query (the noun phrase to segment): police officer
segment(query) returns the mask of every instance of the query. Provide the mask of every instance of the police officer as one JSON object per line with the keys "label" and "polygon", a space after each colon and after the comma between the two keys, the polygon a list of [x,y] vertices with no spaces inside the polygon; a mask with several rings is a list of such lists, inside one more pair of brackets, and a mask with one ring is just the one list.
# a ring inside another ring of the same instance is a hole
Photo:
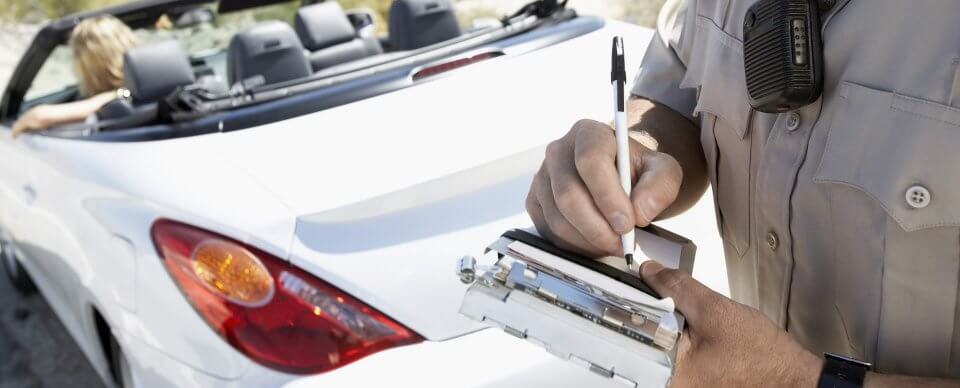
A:
{"label": "police officer", "polygon": [[[818,102],[778,115],[757,112],[749,105],[744,72],[742,28],[746,11],[756,0],[669,0],[661,13],[656,34],[646,53],[629,102],[635,189],[629,199],[620,188],[615,167],[615,138],[608,124],[585,120],[577,123],[564,137],[551,143],[527,199],[527,209],[539,231],[561,246],[595,255],[620,254],[619,233],[685,211],[712,185],[733,301],[715,293],[686,275],[651,262],[641,267],[642,278],[664,295],[673,297],[689,322],[672,385],[676,386],[959,386],[960,367],[960,115],[960,1],[819,0],[824,48],[824,92]],[[861,361],[874,364],[871,373]]]}

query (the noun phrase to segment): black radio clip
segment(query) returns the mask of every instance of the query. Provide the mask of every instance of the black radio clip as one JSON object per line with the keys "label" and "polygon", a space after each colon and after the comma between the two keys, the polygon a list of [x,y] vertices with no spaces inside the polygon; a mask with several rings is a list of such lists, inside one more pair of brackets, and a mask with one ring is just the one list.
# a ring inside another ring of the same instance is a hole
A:
{"label": "black radio clip", "polygon": [[743,32],[745,76],[751,106],[759,112],[780,113],[797,109],[814,102],[820,97],[823,87],[823,59],[819,9],[815,0],[762,0],[749,8],[744,18]]}

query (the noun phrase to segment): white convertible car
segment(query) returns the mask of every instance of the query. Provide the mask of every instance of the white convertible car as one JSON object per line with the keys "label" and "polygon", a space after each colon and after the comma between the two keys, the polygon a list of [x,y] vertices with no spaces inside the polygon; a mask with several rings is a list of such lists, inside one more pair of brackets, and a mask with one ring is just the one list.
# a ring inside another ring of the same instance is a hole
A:
{"label": "white convertible car", "polygon": [[[610,118],[609,55],[611,36],[623,35],[629,45],[630,68],[635,69],[653,32],[637,26],[579,15],[555,1],[538,1],[496,24],[461,30],[448,0],[396,0],[391,9],[388,38],[378,38],[370,11],[342,9],[334,0],[308,5],[273,4],[278,0],[146,0],[56,20],[41,30],[16,69],[0,104],[0,236],[4,267],[21,292],[39,289],[107,385],[127,387],[533,387],[597,387],[617,384],[562,361],[529,344],[481,326],[457,314],[464,288],[453,272],[456,257],[478,253],[506,229],[530,224],[523,206],[530,179],[542,159],[545,145],[565,132],[578,117]],[[146,43],[125,54],[125,78],[132,97],[113,101],[86,121],[12,139],[8,130],[13,120],[32,105],[75,100],[78,89],[65,80],[53,89],[47,75],[65,56],[67,36],[80,19],[111,13],[136,29]],[[292,13],[269,20],[270,12],[253,12],[266,6]]]}

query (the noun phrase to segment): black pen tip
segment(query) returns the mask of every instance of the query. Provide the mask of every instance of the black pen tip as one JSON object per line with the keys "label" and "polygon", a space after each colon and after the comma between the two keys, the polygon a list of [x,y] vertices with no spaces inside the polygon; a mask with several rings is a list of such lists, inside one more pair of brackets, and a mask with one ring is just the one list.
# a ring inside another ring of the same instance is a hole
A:
{"label": "black pen tip", "polygon": [[625,257],[626,261],[628,265],[632,265],[634,260],[633,254],[626,254]]}

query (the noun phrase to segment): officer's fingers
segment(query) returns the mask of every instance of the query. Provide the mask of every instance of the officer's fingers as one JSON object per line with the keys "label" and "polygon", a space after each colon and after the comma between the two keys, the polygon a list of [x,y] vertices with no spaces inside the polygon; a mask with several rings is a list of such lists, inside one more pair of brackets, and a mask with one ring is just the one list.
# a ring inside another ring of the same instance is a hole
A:
{"label": "officer's fingers", "polygon": [[646,150],[635,163],[640,165],[640,174],[631,194],[631,199],[636,219],[636,225],[645,226],[653,221],[677,199],[683,177],[682,169],[677,161],[670,155],[654,151]]}
{"label": "officer's fingers", "polygon": [[599,250],[591,244],[569,223],[558,209],[553,198],[550,179],[542,170],[535,182],[536,187],[533,192],[535,204],[528,204],[528,211],[531,206],[538,208],[542,216],[539,222],[534,218],[534,223],[540,233],[559,247],[568,250],[583,253],[594,256],[600,256],[606,253]]}
{"label": "officer's fingers", "polygon": [[616,140],[613,132],[608,125],[594,121],[584,120],[579,123],[575,139],[574,158],[577,170],[592,197],[595,204],[606,220],[609,226],[620,235],[633,229],[636,224],[631,203],[620,183],[619,176],[616,166],[617,151],[616,146]]}
{"label": "officer's fingers", "polygon": [[694,377],[699,375],[701,366],[697,364],[695,338],[694,340],[695,333],[689,330],[689,327],[685,327],[677,345],[676,362],[674,371],[670,386],[672,388],[695,387],[703,386],[703,384],[696,384],[693,380]]}
{"label": "officer's fingers", "polygon": [[548,149],[549,155],[545,163],[551,185],[554,201],[559,211],[570,224],[597,250],[609,255],[619,254],[621,250],[619,234],[615,232],[601,214],[586,187],[578,174],[573,161],[573,149],[564,145],[552,145]]}
{"label": "officer's fingers", "polygon": [[537,190],[539,189],[540,183],[538,182],[540,173],[535,176],[530,192],[529,190],[525,203],[525,208],[535,227],[541,234],[545,234],[546,226],[546,221],[544,217],[542,209],[537,198]]}
{"label": "officer's fingers", "polygon": [[640,272],[644,282],[664,297],[669,297],[673,298],[679,311],[684,315],[693,329],[698,329],[702,326],[706,326],[701,319],[710,315],[710,311],[720,302],[718,295],[683,271],[667,268],[652,260],[644,263],[641,267]]}

